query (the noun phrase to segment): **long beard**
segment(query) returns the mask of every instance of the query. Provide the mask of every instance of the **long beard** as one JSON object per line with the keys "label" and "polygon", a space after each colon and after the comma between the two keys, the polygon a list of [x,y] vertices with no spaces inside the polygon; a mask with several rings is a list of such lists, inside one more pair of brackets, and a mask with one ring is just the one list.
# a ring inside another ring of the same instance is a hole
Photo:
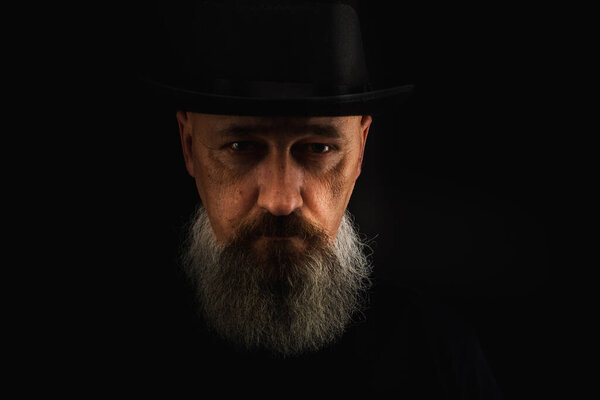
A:
{"label": "long beard", "polygon": [[[320,349],[340,336],[354,316],[364,307],[370,282],[371,265],[363,251],[365,244],[360,240],[349,213],[344,214],[335,242],[331,245],[322,231],[298,217],[290,221],[271,216],[243,227],[226,247],[217,242],[204,208],[199,206],[191,219],[187,238],[181,260],[188,275],[195,283],[200,310],[209,326],[222,337],[233,344],[249,350],[261,349],[284,356]],[[301,251],[288,240],[276,240],[259,250],[254,245],[258,237],[265,233],[283,237],[295,234],[303,238],[304,247]]]}

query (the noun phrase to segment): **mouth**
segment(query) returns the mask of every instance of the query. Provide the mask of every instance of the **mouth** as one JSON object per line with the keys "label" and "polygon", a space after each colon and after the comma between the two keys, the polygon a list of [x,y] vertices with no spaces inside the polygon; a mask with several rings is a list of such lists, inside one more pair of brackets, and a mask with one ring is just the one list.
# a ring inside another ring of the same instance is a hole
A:
{"label": "mouth", "polygon": [[293,236],[261,236],[256,240],[256,245],[260,247],[267,246],[267,247],[271,244],[275,245],[276,244],[281,244],[290,245],[296,248],[300,249],[304,249],[307,243],[300,237],[295,235]]}

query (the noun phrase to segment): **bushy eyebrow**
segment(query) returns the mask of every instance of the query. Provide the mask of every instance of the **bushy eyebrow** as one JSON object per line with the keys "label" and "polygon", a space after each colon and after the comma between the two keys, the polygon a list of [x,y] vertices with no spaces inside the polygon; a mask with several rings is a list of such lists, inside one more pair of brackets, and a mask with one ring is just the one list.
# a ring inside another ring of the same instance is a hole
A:
{"label": "bushy eyebrow", "polygon": [[223,138],[244,136],[260,134],[262,135],[283,134],[304,134],[308,133],[332,139],[337,139],[343,137],[336,126],[324,124],[313,124],[291,125],[280,126],[276,125],[238,125],[234,124],[218,131],[218,135]]}

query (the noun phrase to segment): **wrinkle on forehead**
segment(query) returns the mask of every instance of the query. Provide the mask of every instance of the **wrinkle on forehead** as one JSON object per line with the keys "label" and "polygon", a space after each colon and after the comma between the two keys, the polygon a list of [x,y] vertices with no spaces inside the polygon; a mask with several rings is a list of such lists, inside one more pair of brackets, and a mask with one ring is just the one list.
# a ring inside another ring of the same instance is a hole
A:
{"label": "wrinkle on forehead", "polygon": [[322,117],[297,117],[275,116],[238,116],[194,113],[190,113],[192,125],[195,131],[201,130],[207,132],[221,132],[226,131],[230,128],[243,126],[258,128],[264,127],[265,133],[275,132],[279,135],[296,135],[312,125],[329,126],[341,133],[346,130],[354,124],[359,127],[362,116]]}

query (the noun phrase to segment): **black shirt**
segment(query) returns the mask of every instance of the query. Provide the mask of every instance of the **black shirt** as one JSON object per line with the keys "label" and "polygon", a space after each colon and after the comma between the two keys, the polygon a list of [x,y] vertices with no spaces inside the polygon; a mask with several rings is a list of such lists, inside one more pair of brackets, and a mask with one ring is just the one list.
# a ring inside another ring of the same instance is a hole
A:
{"label": "black shirt", "polygon": [[267,396],[286,397],[290,395],[392,395],[398,398],[417,399],[502,399],[501,395],[473,329],[458,317],[415,290],[387,285],[375,285],[371,292],[369,305],[363,316],[357,318],[338,341],[320,351],[289,358],[281,358],[258,352],[249,353],[237,350],[210,332],[196,314],[192,305],[188,304],[181,310],[163,310],[156,315],[172,315],[163,319],[159,318],[128,339],[132,342],[119,351],[117,366],[114,374],[121,387],[134,393],[146,392],[150,394],[161,392],[194,394],[213,393],[220,395]]}

